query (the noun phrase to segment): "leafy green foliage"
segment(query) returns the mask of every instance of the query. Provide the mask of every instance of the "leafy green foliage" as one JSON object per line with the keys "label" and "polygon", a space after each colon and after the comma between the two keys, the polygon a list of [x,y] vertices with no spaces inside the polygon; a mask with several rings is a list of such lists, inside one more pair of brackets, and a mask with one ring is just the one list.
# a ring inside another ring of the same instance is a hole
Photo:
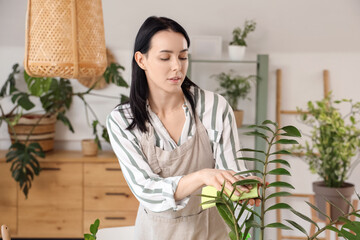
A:
{"label": "leafy green foliage", "polygon": [[[102,132],[101,136],[105,141],[109,142],[109,137],[105,126],[100,124],[95,113],[87,102],[84,96],[92,94],[93,87],[84,92],[74,93],[70,80],[62,78],[51,78],[31,77],[24,71],[23,77],[28,89],[23,92],[16,88],[16,76],[20,73],[19,64],[14,64],[11,72],[4,84],[1,88],[0,93],[0,98],[10,97],[14,107],[6,114],[0,104],[0,127],[3,121],[8,123],[9,127],[15,126],[22,115],[23,110],[29,110],[34,109],[35,105],[30,98],[39,98],[43,109],[45,113],[44,116],[49,116],[53,115],[73,132],[74,132],[70,119],[66,115],[67,110],[71,107],[74,95],[78,97],[85,103],[86,109],[90,109],[97,123],[93,127],[93,132],[101,150],[99,135],[95,129],[97,125],[102,127]],[[43,156],[44,154],[39,146],[34,143],[28,145],[27,139],[23,145],[17,142],[10,147],[8,161],[14,161],[11,170],[16,181],[20,182],[20,186],[26,197],[31,186],[34,175],[38,175],[40,171],[40,167],[36,157]],[[125,68],[118,64],[111,64],[106,70],[104,74],[105,80],[109,83],[113,83],[118,86],[124,87],[128,87],[128,85],[121,76],[120,70]],[[124,102],[128,97],[124,95],[120,95],[117,99]],[[97,94],[97,96],[110,97],[106,96]],[[33,134],[31,129],[29,135]]]}
{"label": "leafy green foliage", "polygon": [[34,178],[34,175],[39,175],[41,169],[38,161],[36,157],[44,157],[45,155],[41,147],[38,143],[31,143],[27,146],[19,142],[15,142],[15,143],[11,145],[9,151],[6,155],[6,162],[12,163],[10,169],[12,172],[12,176],[15,180],[15,181],[19,182],[20,188],[23,192],[27,199],[29,189],[31,188],[31,182]]}
{"label": "leafy green foliage", "polygon": [[251,82],[257,79],[257,76],[253,75],[246,76],[246,77],[238,75],[235,75],[233,71],[231,71],[228,73],[222,72],[222,73],[211,76],[214,77],[219,83],[220,87],[221,95],[225,97],[229,103],[231,107],[235,110],[237,109],[237,106],[240,99],[245,99],[249,93],[251,88]]}
{"label": "leafy green foliage", "polygon": [[[261,200],[260,214],[244,206],[247,203],[242,204],[242,209],[248,210],[251,214],[251,218],[248,218],[245,222],[246,229],[257,228],[261,230],[260,239],[264,240],[264,230],[267,228],[276,228],[288,230],[294,228],[302,232],[309,239],[317,239],[317,236],[327,229],[337,232],[341,235],[349,239],[358,239],[359,234],[355,235],[350,232],[360,233],[360,222],[352,222],[346,218],[352,214],[359,217],[360,209],[355,209],[348,200],[347,202],[352,210],[349,214],[345,214],[338,219],[333,220],[328,216],[320,211],[317,207],[307,202],[308,205],[316,211],[326,216],[331,222],[322,228],[310,218],[294,209],[288,204],[281,202],[267,207],[267,201],[276,197],[290,196],[292,194],[284,190],[267,195],[267,189],[274,187],[288,188],[295,189],[292,185],[286,182],[279,181],[275,181],[269,183],[266,187],[262,186],[259,197]],[[276,159],[270,159],[278,154],[283,154],[288,155],[292,153],[286,150],[270,151],[275,144],[287,145],[288,144],[297,144],[297,141],[290,139],[281,139],[282,136],[291,137],[301,137],[300,132],[293,126],[286,126],[279,129],[277,123],[267,120],[259,125],[251,125],[249,128],[256,130],[249,133],[266,141],[267,146],[267,150],[263,151],[255,149],[246,148],[239,150],[251,153],[260,153],[264,156],[265,160],[251,157],[241,157],[237,160],[252,161],[262,163],[263,168],[261,174],[257,174],[262,177],[262,182],[268,182],[268,175],[290,175],[289,171],[283,167],[268,170],[269,164],[278,163],[290,168],[290,165],[287,160],[278,158]],[[289,210],[298,217],[307,222],[314,225],[318,230],[311,237],[307,232],[300,224],[292,220],[286,220],[290,227],[283,223],[277,222],[265,224],[265,215],[270,212],[277,209]],[[233,232],[237,230],[237,222],[231,221],[231,212],[241,204],[237,203],[235,207],[229,206],[230,211],[226,211],[223,206],[220,214],[232,230],[229,235],[231,239],[242,239],[240,238],[235,238]],[[221,192],[216,200],[216,204],[226,202],[229,197]],[[344,222],[346,223],[341,230],[336,229],[333,225],[339,222]],[[242,180],[235,183],[234,185],[241,184],[248,184],[248,180]],[[262,134],[257,134],[254,132],[263,130]],[[241,173],[253,172],[250,170]],[[357,195],[360,201],[360,194]],[[240,214],[236,219],[240,219]],[[264,131],[270,135],[266,135]],[[257,169],[254,173],[258,173]],[[345,197],[340,194],[343,199]]]}
{"label": "leafy green foliage", "polygon": [[110,65],[105,71],[103,75],[104,78],[107,83],[112,83],[118,86],[127,88],[129,87],[127,83],[123,78],[119,70],[125,70],[125,68],[119,64],[114,62],[110,64]]}
{"label": "leafy green foliage", "polygon": [[[336,101],[332,101],[330,93],[327,97],[320,101],[313,102],[309,101],[307,108],[308,113],[302,114],[301,119],[304,123],[311,127],[311,138],[302,145],[294,149],[304,152],[304,159],[309,165],[311,172],[316,173],[320,176],[328,187],[341,187],[345,181],[349,176],[350,171],[360,160],[358,158],[352,165],[351,160],[360,151],[360,102],[354,103],[350,100],[344,99]],[[335,105],[340,103],[349,104],[350,111],[347,115],[342,115]]]}
{"label": "leafy green foliage", "polygon": [[84,240],[96,240],[96,234],[97,234],[100,223],[99,219],[96,219],[93,224],[90,225],[90,233],[92,234],[84,234]]}
{"label": "leafy green foliage", "polygon": [[249,33],[254,31],[256,27],[256,22],[252,20],[246,20],[244,24],[244,26],[242,30],[240,27],[235,28],[232,33],[233,35],[233,39],[230,43],[230,45],[236,45],[243,46],[247,46],[245,39]]}

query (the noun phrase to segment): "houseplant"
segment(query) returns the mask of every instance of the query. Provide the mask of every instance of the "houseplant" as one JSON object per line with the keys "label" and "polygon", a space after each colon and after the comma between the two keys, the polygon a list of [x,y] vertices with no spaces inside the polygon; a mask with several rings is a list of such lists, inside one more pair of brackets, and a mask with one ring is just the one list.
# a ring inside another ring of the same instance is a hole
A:
{"label": "houseplant", "polygon": [[[276,192],[269,195],[267,191],[271,187],[294,188],[290,183],[278,181],[271,182],[265,186],[261,185],[259,181],[252,179],[246,179],[235,182],[233,186],[253,184],[259,184],[261,187],[259,198],[261,199],[260,214],[247,206],[248,200],[242,203],[238,202],[235,205],[231,200],[234,190],[228,197],[225,193],[224,188],[216,194],[217,196],[204,196],[214,199],[201,204],[206,204],[215,203],[219,213],[225,222],[230,227],[229,238],[232,240],[244,240],[248,237],[248,233],[252,228],[256,228],[260,229],[260,240],[265,239],[265,228],[280,228],[290,230],[294,228],[300,231],[306,235],[307,239],[317,239],[318,235],[328,229],[337,233],[341,236],[354,236],[349,230],[360,233],[360,222],[352,222],[345,217],[352,215],[359,217],[360,209],[355,209],[349,202],[348,204],[352,209],[350,213],[344,214],[337,219],[333,219],[326,215],[315,206],[308,202],[306,203],[312,208],[329,219],[329,223],[325,226],[321,227],[309,217],[294,209],[288,204],[281,202],[268,207],[266,203],[273,198],[281,196],[290,196],[291,194],[286,191]],[[269,175],[286,175],[291,176],[290,172],[285,167],[290,167],[289,161],[282,159],[271,159],[278,154],[288,155],[292,152],[283,149],[273,152],[272,150],[276,144],[297,144],[297,141],[288,137],[300,137],[301,135],[297,128],[293,126],[287,126],[279,128],[277,124],[266,119],[262,124],[249,126],[253,131],[244,134],[261,138],[266,142],[266,151],[248,148],[239,150],[245,152],[259,153],[262,157],[240,157],[239,160],[258,162],[262,166],[262,170],[247,170],[236,174],[243,174],[252,173],[257,174],[262,178],[262,182],[267,183]],[[265,224],[265,215],[272,212],[277,209],[287,209],[303,220],[315,225],[317,230],[311,237],[307,232],[300,224],[292,220],[286,220],[291,227],[280,222]],[[248,217],[241,226],[237,222],[243,214],[248,214]],[[340,222],[347,223],[339,230],[332,226]],[[281,164],[280,168],[275,167],[277,163]],[[278,140],[275,139],[280,135],[282,137]],[[269,169],[271,165],[276,168]],[[352,240],[357,238],[348,238]],[[287,137],[284,140],[283,136]]]}
{"label": "houseplant", "polygon": [[235,28],[232,33],[233,37],[233,38],[228,47],[230,59],[235,60],[242,60],[245,54],[247,44],[245,40],[248,34],[256,29],[256,22],[252,20],[246,20],[243,29],[239,27]]}
{"label": "houseplant", "polygon": [[[93,86],[84,92],[74,92],[69,79],[57,78],[37,78],[28,76],[24,70],[24,77],[27,87],[25,91],[19,90],[15,84],[21,79],[15,81],[16,77],[20,74],[19,65],[15,64],[11,73],[0,90],[0,99],[10,98],[13,106],[8,112],[0,104],[0,125],[4,122],[8,123],[9,129],[14,129],[20,118],[30,114],[23,112],[31,110],[35,107],[34,98],[40,100],[41,106],[43,112],[33,126],[27,133],[27,137],[24,141],[20,141],[17,137],[16,132],[12,131],[14,138],[14,142],[12,143],[6,156],[6,162],[12,162],[10,169],[14,180],[18,182],[26,198],[31,187],[31,183],[35,175],[39,175],[41,168],[37,158],[45,156],[45,152],[38,142],[34,141],[30,143],[30,137],[42,119],[52,116],[61,121],[68,127],[70,131],[74,132],[70,119],[66,116],[66,112],[70,107],[74,97],[79,97],[84,104],[87,116],[89,110],[96,122],[93,126],[93,132],[100,147],[99,135],[94,130],[99,124],[102,128],[102,136],[105,141],[109,141],[106,129],[104,125],[100,124],[95,112],[88,103],[85,98],[86,95],[94,95],[102,97],[110,97],[92,93]],[[118,86],[128,87],[127,83],[123,79],[118,69],[124,69],[121,65],[114,63],[109,66],[104,75],[105,80],[109,83],[113,83]],[[121,99],[127,99],[122,94]]]}
{"label": "houseplant", "polygon": [[220,87],[218,90],[222,91],[220,94],[225,97],[234,111],[234,113],[238,129],[242,126],[243,116],[243,110],[238,110],[238,104],[240,99],[251,99],[247,97],[251,89],[251,82],[257,79],[258,77],[254,75],[250,75],[245,77],[240,75],[235,75],[232,70],[228,73],[223,72],[213,76],[219,83]]}
{"label": "houseplant", "polygon": [[[345,212],[348,212],[348,207],[342,199],[338,197],[337,191],[341,191],[349,200],[354,192],[354,185],[345,181],[355,167],[360,161],[359,155],[360,145],[360,102],[355,103],[351,100],[345,99],[333,101],[331,94],[321,100],[313,102],[309,101],[307,105],[307,113],[301,113],[301,121],[311,128],[310,139],[296,149],[302,152],[301,156],[307,162],[312,173],[317,173],[323,181],[313,182],[313,189],[317,194],[317,203],[321,210],[325,210],[323,197],[332,201]],[[340,106],[348,104],[350,110],[347,114],[343,114],[336,106]],[[342,213],[337,208],[332,207],[331,212],[334,219]],[[303,112],[300,108],[299,111]]]}

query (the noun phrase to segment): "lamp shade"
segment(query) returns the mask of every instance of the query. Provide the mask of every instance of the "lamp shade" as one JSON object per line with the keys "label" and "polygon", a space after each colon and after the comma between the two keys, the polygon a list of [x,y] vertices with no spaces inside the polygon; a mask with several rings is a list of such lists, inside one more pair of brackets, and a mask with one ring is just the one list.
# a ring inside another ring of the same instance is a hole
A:
{"label": "lamp shade", "polygon": [[105,44],[104,27],[101,0],[28,0],[28,5],[26,23],[25,46],[25,52],[24,65],[25,69],[30,76],[73,78],[88,77],[93,77],[102,75],[107,67],[106,48]]}

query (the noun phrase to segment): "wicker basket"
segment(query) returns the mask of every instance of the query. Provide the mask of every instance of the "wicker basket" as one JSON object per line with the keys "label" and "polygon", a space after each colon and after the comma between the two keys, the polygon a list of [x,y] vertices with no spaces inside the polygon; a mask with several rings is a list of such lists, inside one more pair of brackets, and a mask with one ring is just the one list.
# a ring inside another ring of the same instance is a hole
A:
{"label": "wicker basket", "polygon": [[56,120],[56,116],[47,117],[40,120],[39,124],[38,122],[39,118],[43,116],[40,115],[23,115],[19,120],[17,124],[12,128],[8,126],[8,130],[12,143],[14,143],[16,139],[22,143],[26,143],[25,142],[31,130],[33,131],[29,137],[28,143],[36,142],[39,143],[43,150],[44,151],[48,151],[53,150],[54,146],[55,128]]}
{"label": "wicker basket", "polygon": [[26,24],[25,49],[25,56],[24,63],[25,69],[30,76],[74,78],[101,76],[107,66],[103,18],[101,0],[28,0],[28,4]]}

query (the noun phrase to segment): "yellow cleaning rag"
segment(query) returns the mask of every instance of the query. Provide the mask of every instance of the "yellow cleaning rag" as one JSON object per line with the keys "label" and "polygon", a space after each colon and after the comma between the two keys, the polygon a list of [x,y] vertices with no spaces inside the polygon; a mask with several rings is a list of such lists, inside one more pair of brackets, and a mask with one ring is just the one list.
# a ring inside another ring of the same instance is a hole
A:
{"label": "yellow cleaning rag", "polygon": [[[232,201],[236,201],[253,198],[257,198],[258,196],[258,189],[256,185],[253,185],[253,187],[248,193],[244,192],[240,195],[242,196],[237,196],[233,194],[231,198]],[[218,192],[216,188],[212,186],[207,186],[202,189],[202,195],[213,196],[217,196],[217,192]],[[215,199],[210,197],[201,196],[201,203],[203,203]],[[215,203],[209,203],[205,204],[202,204],[202,208],[205,209],[216,206],[215,205]],[[229,196],[231,193],[231,191],[226,188],[225,189],[226,192]],[[240,193],[242,192],[241,190]]]}

